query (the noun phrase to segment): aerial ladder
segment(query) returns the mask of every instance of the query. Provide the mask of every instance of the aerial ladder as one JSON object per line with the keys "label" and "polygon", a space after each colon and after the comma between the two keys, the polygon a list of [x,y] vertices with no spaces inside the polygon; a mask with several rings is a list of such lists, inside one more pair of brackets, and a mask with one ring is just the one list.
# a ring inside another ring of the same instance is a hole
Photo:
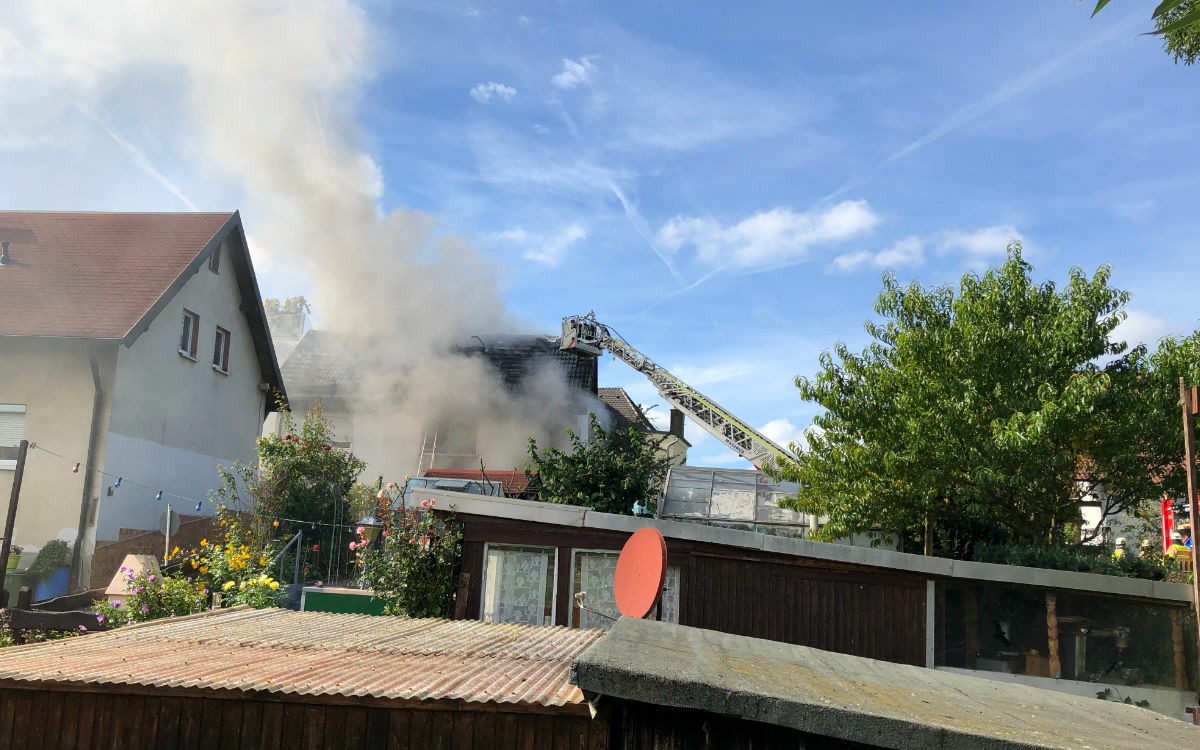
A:
{"label": "aerial ladder", "polygon": [[690,386],[619,337],[607,326],[597,321],[594,313],[563,318],[560,349],[571,350],[597,356],[606,350],[648,378],[664,399],[756,467],[770,474],[777,474],[778,470],[797,466],[797,460],[795,456],[706,396]]}

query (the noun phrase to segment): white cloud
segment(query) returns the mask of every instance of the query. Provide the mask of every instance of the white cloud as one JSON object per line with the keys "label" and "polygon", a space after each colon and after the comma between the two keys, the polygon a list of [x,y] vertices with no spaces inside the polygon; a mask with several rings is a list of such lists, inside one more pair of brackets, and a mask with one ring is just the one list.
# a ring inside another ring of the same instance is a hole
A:
{"label": "white cloud", "polygon": [[526,246],[521,256],[525,259],[550,266],[558,265],[563,259],[571,246],[587,237],[587,230],[579,221],[570,224],[554,235],[549,237],[539,234],[531,233],[520,227],[493,233],[488,237],[493,240]]}
{"label": "white cloud", "polygon": [[516,89],[500,83],[491,81],[478,84],[470,90],[470,94],[473,98],[482,103],[488,102],[494,98],[509,100],[513,98],[517,93]]}
{"label": "white cloud", "polygon": [[991,257],[1004,256],[1008,244],[1014,240],[1027,244],[1024,236],[1012,225],[1003,225],[983,228],[968,232],[956,230],[941,233],[938,237],[938,254],[961,254],[973,260],[983,260]]}
{"label": "white cloud", "polygon": [[918,236],[910,236],[897,241],[887,248],[875,253],[866,250],[838,255],[827,267],[827,271],[835,273],[847,273],[869,266],[876,268],[898,268],[906,266],[915,267],[923,264],[925,260],[924,250],[925,242]]}
{"label": "white cloud", "polygon": [[533,126],[533,130],[540,135],[546,135],[550,133],[550,129],[544,125],[540,123],[535,123]]}
{"label": "white cloud", "polygon": [[1136,310],[1127,310],[1127,318],[1113,330],[1109,337],[1111,341],[1125,341],[1130,348],[1142,343],[1146,344],[1148,348],[1153,349],[1158,340],[1167,335],[1168,329],[1164,321],[1147,313]]}
{"label": "white cloud", "polygon": [[521,15],[518,18],[518,23],[522,26],[528,26],[531,22],[527,16]]}
{"label": "white cloud", "polygon": [[701,387],[724,381],[740,378],[753,373],[755,369],[752,364],[745,362],[732,362],[699,367],[683,364],[675,365],[670,368],[671,372],[688,384],[695,387]]}
{"label": "white cloud", "polygon": [[665,223],[657,234],[658,243],[667,251],[673,253],[688,245],[695,246],[698,259],[706,263],[747,268],[768,266],[802,258],[812,244],[839,242],[871,231],[881,220],[865,201],[844,201],[828,208],[797,213],[789,207],[780,207],[756,214],[731,225],[723,225],[714,219],[678,216]]}
{"label": "white cloud", "polygon": [[582,84],[590,83],[595,72],[596,68],[589,57],[582,57],[577,61],[565,58],[562,59],[563,67],[562,71],[551,78],[551,83],[555,86],[562,89],[572,89]]}
{"label": "white cloud", "polygon": [[798,427],[789,420],[781,418],[773,420],[760,427],[758,431],[779,445],[787,447],[794,443],[804,444],[803,439],[805,429]]}

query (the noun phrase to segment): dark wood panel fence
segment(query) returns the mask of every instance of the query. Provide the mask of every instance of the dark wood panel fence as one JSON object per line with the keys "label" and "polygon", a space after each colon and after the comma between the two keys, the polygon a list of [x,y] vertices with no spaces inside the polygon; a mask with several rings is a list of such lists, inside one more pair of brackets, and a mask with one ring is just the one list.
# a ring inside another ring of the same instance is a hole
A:
{"label": "dark wood panel fence", "polygon": [[425,748],[507,750],[600,750],[608,746],[608,723],[577,714],[521,713],[519,707],[501,711],[493,704],[459,704],[447,708],[434,703],[397,709],[380,706],[231,698],[208,698],[198,695],[155,695],[84,692],[70,690],[9,688],[0,690],[0,748],[19,750],[297,750],[312,748],[347,750],[416,750]]}

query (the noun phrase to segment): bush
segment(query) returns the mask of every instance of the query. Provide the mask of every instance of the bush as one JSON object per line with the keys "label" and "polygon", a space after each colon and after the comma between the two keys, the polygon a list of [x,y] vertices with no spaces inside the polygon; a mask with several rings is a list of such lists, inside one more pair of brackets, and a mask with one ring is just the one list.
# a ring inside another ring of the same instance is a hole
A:
{"label": "bush", "polygon": [[378,492],[377,518],[382,526],[379,538],[368,544],[364,527],[357,527],[357,540],[348,544],[363,570],[363,576],[383,603],[386,614],[414,617],[446,617],[451,616],[461,559],[461,530],[451,514],[442,519],[435,517],[433,499],[420,501],[419,507],[393,509],[394,498],[385,490]]}
{"label": "bush", "polygon": [[1144,559],[1132,551],[1119,558],[1113,558],[1111,550],[1105,547],[1077,546],[1065,547],[1041,547],[1032,545],[979,543],[974,547],[974,561],[1060,570],[1155,580],[1183,581],[1185,577],[1174,563],[1156,554]]}
{"label": "bush", "polygon": [[120,572],[126,575],[129,595],[124,603],[118,600],[101,601],[92,605],[99,622],[110,628],[162,618],[187,615],[202,611],[206,608],[208,589],[201,584],[179,577],[168,576],[151,570],[134,571],[122,566]]}
{"label": "bush", "polygon": [[197,587],[222,594],[222,605],[246,604],[255,608],[278,606],[278,583],[267,575],[267,568],[278,553],[279,544],[268,538],[265,531],[242,523],[241,519],[221,507],[218,511],[219,524],[224,530],[223,543],[211,542],[206,538],[187,555],[183,568],[194,576]]}
{"label": "bush", "polygon": [[55,539],[47,542],[39,551],[34,561],[27,570],[27,578],[30,583],[36,583],[48,577],[57,569],[67,564],[70,554],[70,549],[65,541]]}

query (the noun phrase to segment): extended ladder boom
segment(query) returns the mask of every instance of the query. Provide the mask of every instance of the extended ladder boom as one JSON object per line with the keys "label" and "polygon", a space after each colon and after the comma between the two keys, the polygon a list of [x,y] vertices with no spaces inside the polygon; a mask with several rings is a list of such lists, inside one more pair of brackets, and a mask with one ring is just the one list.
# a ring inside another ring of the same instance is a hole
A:
{"label": "extended ladder boom", "polygon": [[794,466],[797,460],[790,452],[775,443],[708,397],[691,387],[627,343],[613,335],[609,328],[595,319],[594,312],[583,316],[564,317],[560,347],[597,355],[606,350],[646,376],[654,385],[664,399],[758,468],[766,470]]}

